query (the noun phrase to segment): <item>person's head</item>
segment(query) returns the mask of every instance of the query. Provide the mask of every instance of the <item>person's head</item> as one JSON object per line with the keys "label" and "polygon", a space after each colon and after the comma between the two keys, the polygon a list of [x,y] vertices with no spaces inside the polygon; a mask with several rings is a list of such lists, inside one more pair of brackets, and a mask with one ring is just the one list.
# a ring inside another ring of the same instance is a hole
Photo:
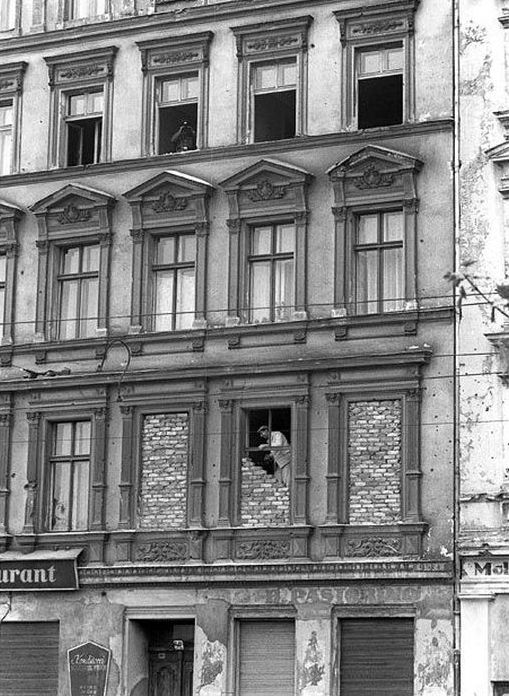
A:
{"label": "person's head", "polygon": [[270,433],[269,427],[266,425],[262,425],[257,431],[261,438],[267,441],[268,441]]}

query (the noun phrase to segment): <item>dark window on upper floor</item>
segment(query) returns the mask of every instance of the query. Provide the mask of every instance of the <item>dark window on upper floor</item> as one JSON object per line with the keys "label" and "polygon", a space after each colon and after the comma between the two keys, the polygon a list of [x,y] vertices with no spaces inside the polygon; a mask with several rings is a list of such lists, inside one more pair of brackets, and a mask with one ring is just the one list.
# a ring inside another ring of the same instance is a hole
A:
{"label": "dark window on upper floor", "polygon": [[403,47],[399,44],[393,44],[386,47],[381,47],[359,50],[356,55],[357,97],[357,123],[359,129],[401,124],[403,120],[403,72],[404,64]]}
{"label": "dark window on upper floor", "polygon": [[185,74],[177,75],[161,79],[157,86],[157,150],[158,154],[163,154],[175,152],[182,152],[196,149],[197,145],[198,114],[199,78],[198,71]]}
{"label": "dark window on upper floor", "polygon": [[103,15],[107,12],[107,0],[68,0],[67,7],[66,18],[71,20],[76,19],[84,19],[91,18]]}
{"label": "dark window on upper floor", "polygon": [[67,166],[72,166],[94,164],[101,161],[103,114],[103,91],[99,90],[67,95],[67,107],[65,121],[65,125],[67,133]]}
{"label": "dark window on upper floor", "polygon": [[254,138],[255,142],[285,139],[295,137],[296,129],[297,62],[295,58],[268,63],[260,63],[253,65],[253,76],[252,80],[253,98],[252,106]]}

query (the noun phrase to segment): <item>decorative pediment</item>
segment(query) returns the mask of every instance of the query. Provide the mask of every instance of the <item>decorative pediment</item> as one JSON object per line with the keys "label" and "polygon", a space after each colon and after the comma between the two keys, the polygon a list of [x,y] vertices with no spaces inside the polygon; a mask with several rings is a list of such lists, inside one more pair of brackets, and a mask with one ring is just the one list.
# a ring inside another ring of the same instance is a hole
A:
{"label": "decorative pediment", "polygon": [[80,83],[90,80],[97,82],[102,82],[113,79],[113,63],[117,49],[116,45],[79,52],[48,56],[44,58],[48,68],[50,86]]}
{"label": "decorative pediment", "polygon": [[[75,207],[79,210],[85,208],[109,207],[115,202],[115,198],[111,195],[89,187],[75,184],[69,184],[32,205],[30,210],[36,214],[51,213],[58,212],[59,214],[63,211]],[[71,210],[69,223],[74,217],[77,213]]]}
{"label": "decorative pediment", "polygon": [[135,229],[147,226],[157,227],[166,224],[189,224],[207,221],[206,208],[206,201],[214,189],[212,184],[196,177],[174,171],[170,170],[161,173],[129,191],[124,194],[131,206],[133,214],[133,225]]}
{"label": "decorative pediment", "polygon": [[327,172],[334,187],[337,206],[350,205],[367,200],[372,201],[376,199],[386,200],[393,198],[401,200],[416,199],[415,174],[424,166],[421,161],[407,154],[377,146],[367,146],[334,165]]}
{"label": "decorative pediment", "polygon": [[266,211],[281,207],[294,211],[305,211],[305,188],[313,176],[306,170],[271,159],[264,159],[224,180],[221,184],[229,196],[231,217],[235,217],[239,214],[259,209]]}
{"label": "decorative pediment", "polygon": [[17,222],[24,212],[19,208],[0,199],[0,248],[2,251],[17,250]]}
{"label": "decorative pediment", "polygon": [[278,52],[287,52],[291,50],[298,52],[307,50],[307,35],[309,27],[314,19],[311,15],[304,16],[251,25],[243,25],[231,28],[236,38],[237,48],[237,56],[240,60],[244,56],[267,54],[271,55]]}

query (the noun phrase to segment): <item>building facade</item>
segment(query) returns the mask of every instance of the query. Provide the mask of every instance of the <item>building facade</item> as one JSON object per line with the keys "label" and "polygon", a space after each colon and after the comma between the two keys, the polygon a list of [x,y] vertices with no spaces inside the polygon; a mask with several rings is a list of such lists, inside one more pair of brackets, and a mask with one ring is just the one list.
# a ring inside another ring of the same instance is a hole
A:
{"label": "building facade", "polygon": [[421,696],[449,696],[453,689],[454,306],[446,274],[454,265],[452,4],[441,0],[275,0],[206,1],[200,0],[37,0],[5,3],[0,44],[0,296],[3,310],[0,370],[0,693],[75,694],[78,682],[113,696],[201,696],[287,694],[310,696],[378,690]]}

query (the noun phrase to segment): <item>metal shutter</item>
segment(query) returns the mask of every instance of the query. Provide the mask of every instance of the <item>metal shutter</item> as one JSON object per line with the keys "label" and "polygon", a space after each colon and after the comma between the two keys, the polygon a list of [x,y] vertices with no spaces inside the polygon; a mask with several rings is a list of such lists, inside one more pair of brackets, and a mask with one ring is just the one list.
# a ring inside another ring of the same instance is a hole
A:
{"label": "metal shutter", "polygon": [[293,621],[271,621],[241,621],[239,628],[239,663],[238,672],[239,696],[294,696],[295,629]]}
{"label": "metal shutter", "polygon": [[414,623],[412,619],[400,618],[360,619],[345,619],[340,621],[340,696],[409,696],[413,695],[414,669],[413,647],[414,639]]}
{"label": "metal shutter", "polygon": [[57,696],[58,682],[59,622],[36,622],[30,623],[0,623],[0,696]]}

